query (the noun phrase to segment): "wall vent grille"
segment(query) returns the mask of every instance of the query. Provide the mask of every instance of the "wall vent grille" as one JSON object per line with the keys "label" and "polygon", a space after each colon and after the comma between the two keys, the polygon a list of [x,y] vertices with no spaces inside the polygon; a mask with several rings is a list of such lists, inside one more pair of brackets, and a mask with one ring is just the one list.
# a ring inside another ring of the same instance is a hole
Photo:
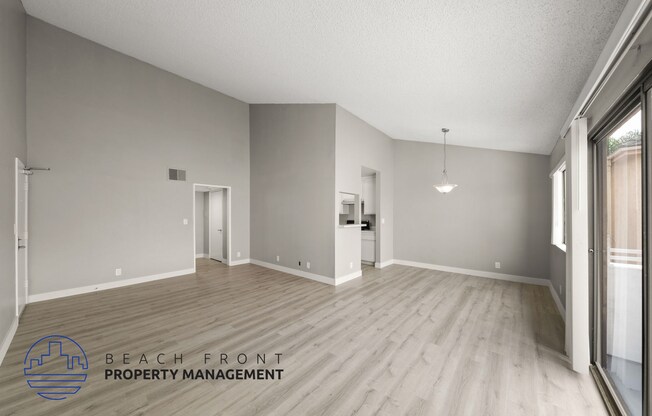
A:
{"label": "wall vent grille", "polygon": [[169,180],[182,181],[186,181],[186,170],[174,169],[170,168],[168,171],[168,178]]}

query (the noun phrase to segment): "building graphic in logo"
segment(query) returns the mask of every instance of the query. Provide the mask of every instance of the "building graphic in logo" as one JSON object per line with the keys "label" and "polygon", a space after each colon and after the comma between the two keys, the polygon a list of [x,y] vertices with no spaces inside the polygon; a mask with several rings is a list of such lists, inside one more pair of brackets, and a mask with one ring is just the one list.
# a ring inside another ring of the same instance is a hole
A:
{"label": "building graphic in logo", "polygon": [[78,343],[69,337],[58,335],[49,335],[38,340],[27,351],[24,361],[24,373],[26,377],[28,386],[36,391],[39,396],[49,400],[64,400],[69,396],[77,393],[87,378],[88,360],[84,351]]}

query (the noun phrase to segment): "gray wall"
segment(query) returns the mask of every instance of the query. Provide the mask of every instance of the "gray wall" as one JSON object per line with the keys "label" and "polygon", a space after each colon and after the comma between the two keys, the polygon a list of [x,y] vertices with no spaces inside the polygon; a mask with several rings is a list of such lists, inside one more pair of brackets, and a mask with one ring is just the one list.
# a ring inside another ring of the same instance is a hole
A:
{"label": "gray wall", "polygon": [[[556,246],[557,245],[550,244],[550,279],[554,289],[557,293],[563,305],[565,306],[566,286],[566,253]],[[549,174],[555,168],[561,159],[565,157],[565,141],[559,138],[550,156],[549,163]],[[552,198],[552,179],[550,179],[549,191]],[[567,196],[567,201],[570,196]]]}
{"label": "gray wall", "polygon": [[204,192],[195,192],[195,254],[199,255],[208,253],[205,251],[209,248],[204,246],[204,242],[205,234],[204,236],[205,223],[204,216],[205,218],[204,205]]}
{"label": "gray wall", "polygon": [[[194,194],[192,183],[231,185],[233,190],[233,254],[240,250],[243,258],[249,257],[249,105],[35,19],[28,17],[27,102],[28,162],[33,165],[51,167],[51,172],[34,175],[30,203],[31,239],[30,266],[31,294],[35,294],[187,269],[194,267],[192,212]],[[187,168],[187,182],[167,181],[167,167]],[[122,277],[114,277],[114,268],[123,269]]]}
{"label": "gray wall", "polygon": [[[336,106],[332,104],[303,104],[281,105],[250,105],[251,133],[251,206],[252,258],[263,261],[328,277],[334,277],[334,237],[333,208],[335,204],[335,116]],[[305,267],[307,261],[311,261],[311,270]],[[276,262],[276,255],[280,256],[280,263]]]}
{"label": "gray wall", "polygon": [[[549,188],[549,160],[547,156],[452,146],[448,147],[448,168],[450,181],[459,185],[451,194],[440,194],[432,186],[440,181],[443,161],[443,145],[403,141],[395,141],[394,225],[394,250],[396,259],[539,278],[549,278],[550,211],[551,203]],[[501,261],[501,270],[494,269],[494,261]]]}
{"label": "gray wall", "polygon": [[26,57],[25,22],[24,8],[19,0],[0,0],[0,192],[2,196],[0,200],[0,278],[0,340],[4,339],[15,317],[15,269],[14,265],[15,245],[14,229],[15,161],[16,156],[26,163],[26,156],[25,61]]}
{"label": "gray wall", "polygon": [[[380,205],[376,215],[376,240],[380,245],[380,256],[376,263],[393,259],[394,247],[394,196],[394,140],[341,107],[337,105],[336,112],[336,193],[343,192],[361,195],[361,170],[362,166],[378,171],[376,180],[380,182]],[[360,270],[361,230],[357,228],[342,228],[336,227],[336,276],[339,277]],[[336,200],[335,215],[335,224],[338,224],[338,208]],[[354,265],[353,270],[349,266],[352,261]],[[382,219],[386,220],[384,224],[380,224]]]}

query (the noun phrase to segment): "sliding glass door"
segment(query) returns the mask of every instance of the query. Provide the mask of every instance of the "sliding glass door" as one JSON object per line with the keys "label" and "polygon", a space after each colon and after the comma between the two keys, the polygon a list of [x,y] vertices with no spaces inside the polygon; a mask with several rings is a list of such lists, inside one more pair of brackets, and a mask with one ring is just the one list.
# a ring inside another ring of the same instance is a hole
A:
{"label": "sliding glass door", "polygon": [[643,298],[643,207],[642,166],[642,134],[643,128],[641,108],[639,104],[624,115],[596,145],[597,155],[596,159],[598,180],[597,195],[599,225],[596,236],[599,249],[597,272],[599,291],[598,304],[599,335],[598,352],[595,356],[596,362],[621,406],[631,415],[643,415],[643,341]]}

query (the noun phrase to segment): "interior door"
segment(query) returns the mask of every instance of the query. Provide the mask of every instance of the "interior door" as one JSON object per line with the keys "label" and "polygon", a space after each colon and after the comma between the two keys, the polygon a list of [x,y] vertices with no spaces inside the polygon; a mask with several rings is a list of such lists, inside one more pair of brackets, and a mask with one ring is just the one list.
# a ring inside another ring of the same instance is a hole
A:
{"label": "interior door", "polygon": [[15,277],[16,281],[16,316],[19,317],[24,309],[27,297],[27,264],[28,242],[28,219],[27,215],[28,201],[28,180],[29,176],[24,171],[25,167],[23,163],[16,157],[15,170],[15,267],[16,273]]}
{"label": "interior door", "polygon": [[223,190],[210,192],[210,211],[209,226],[210,244],[209,242],[210,251],[209,255],[211,259],[217,260],[222,262],[224,261],[223,252],[224,228],[224,208],[224,194]]}

